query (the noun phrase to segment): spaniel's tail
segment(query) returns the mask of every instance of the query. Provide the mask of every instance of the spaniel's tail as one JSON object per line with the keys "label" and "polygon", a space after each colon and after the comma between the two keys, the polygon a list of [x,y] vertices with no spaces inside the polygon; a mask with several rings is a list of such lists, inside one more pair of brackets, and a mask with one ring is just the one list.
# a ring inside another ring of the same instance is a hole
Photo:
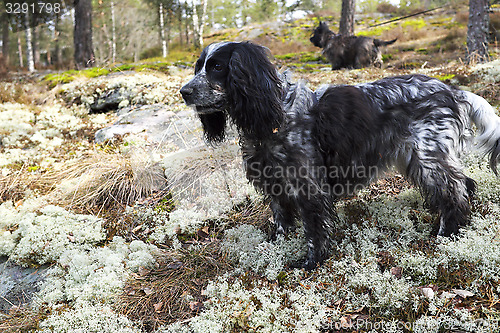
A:
{"label": "spaniel's tail", "polygon": [[389,41],[385,41],[377,39],[374,39],[374,42],[375,46],[379,47],[380,46],[384,46],[392,44],[396,42],[397,38],[394,39]]}
{"label": "spaniel's tail", "polygon": [[463,96],[470,107],[467,107],[469,116],[473,123],[476,125],[478,132],[477,142],[479,147],[485,151],[489,156],[489,165],[496,175],[498,175],[497,165],[500,161],[500,118],[496,113],[495,109],[483,98],[470,92],[463,91]]}

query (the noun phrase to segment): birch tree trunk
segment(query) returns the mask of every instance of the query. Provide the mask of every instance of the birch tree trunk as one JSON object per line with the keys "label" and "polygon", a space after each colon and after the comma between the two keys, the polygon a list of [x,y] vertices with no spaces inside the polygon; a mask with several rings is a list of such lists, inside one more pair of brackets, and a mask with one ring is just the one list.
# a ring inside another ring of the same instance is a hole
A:
{"label": "birch tree trunk", "polygon": [[467,63],[476,62],[483,62],[488,61],[489,56],[488,51],[489,17],[488,9],[489,5],[488,0],[469,0],[469,17],[467,37]]}
{"label": "birch tree trunk", "polygon": [[29,16],[29,11],[26,11],[25,16],[25,26],[26,44],[27,64],[28,70],[29,72],[33,72],[35,71],[33,54],[32,41],[32,32],[30,27]]}
{"label": "birch tree trunk", "polygon": [[194,0],[190,3],[192,3],[193,12],[192,16],[193,22],[193,43],[195,47],[201,47],[200,40],[199,22],[199,18],[197,8],[197,6]]}
{"label": "birch tree trunk", "polygon": [[23,54],[22,49],[22,45],[21,41],[20,32],[18,32],[17,37],[18,51],[19,61],[19,65],[21,68],[24,67]]}
{"label": "birch tree trunk", "polygon": [[159,6],[159,11],[160,31],[160,37],[162,48],[162,57],[166,57],[167,55],[167,42],[165,38],[165,33],[164,14],[163,5],[160,1]]}
{"label": "birch tree trunk", "polygon": [[116,61],[116,31],[115,18],[114,3],[112,0],[110,3],[111,14],[112,28],[112,63],[115,63]]}
{"label": "birch tree trunk", "polygon": [[204,44],[203,37],[204,28],[208,1],[206,0],[201,0],[201,5],[202,11],[199,22],[199,30],[198,28],[199,33],[198,38],[198,42],[200,47],[203,47]]}

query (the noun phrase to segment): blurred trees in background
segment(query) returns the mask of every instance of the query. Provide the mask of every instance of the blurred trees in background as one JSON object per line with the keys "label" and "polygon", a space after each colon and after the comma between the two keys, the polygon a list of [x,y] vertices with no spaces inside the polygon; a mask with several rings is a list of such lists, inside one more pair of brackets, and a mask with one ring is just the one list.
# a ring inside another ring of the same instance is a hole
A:
{"label": "blurred trees in background", "polygon": [[[339,18],[343,1],[353,12],[354,0],[163,0],[125,0],[121,1],[101,0],[30,0],[24,1],[0,0],[1,16],[0,28],[3,60],[12,67],[24,67],[32,59],[36,68],[68,68],[110,65],[117,62],[128,62],[148,58],[166,56],[169,52],[190,50],[195,52],[204,45],[203,35],[216,32],[226,28],[240,28],[248,24],[269,21],[286,21],[298,17],[310,16]],[[433,8],[448,2],[444,0],[400,0],[398,7],[387,0],[357,0],[355,9],[358,13],[379,11],[397,16],[423,9]],[[8,12],[8,4],[34,4],[27,12]],[[349,21],[341,27],[347,29],[345,33],[352,33]],[[466,7],[468,0],[456,0]],[[41,4],[51,4],[50,11],[48,6],[40,8]],[[470,0],[483,2],[488,0]]]}

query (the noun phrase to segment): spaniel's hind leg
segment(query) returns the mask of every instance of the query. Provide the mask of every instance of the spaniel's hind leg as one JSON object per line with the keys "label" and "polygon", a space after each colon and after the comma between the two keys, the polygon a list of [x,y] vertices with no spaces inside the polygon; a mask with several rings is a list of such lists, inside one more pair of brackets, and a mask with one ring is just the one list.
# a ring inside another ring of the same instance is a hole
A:
{"label": "spaniel's hind leg", "polygon": [[295,225],[294,221],[296,213],[295,207],[287,200],[283,198],[273,197],[270,206],[273,213],[273,217],[276,229],[276,235],[286,235]]}
{"label": "spaniel's hind leg", "polygon": [[408,176],[420,189],[426,201],[429,205],[432,211],[440,214],[440,222],[437,234],[441,236],[449,236],[458,233],[460,227],[467,225],[470,213],[470,200],[474,193],[475,187],[474,181],[463,174],[460,164],[452,157],[444,153],[438,153],[421,150],[419,151],[413,151],[410,161],[406,171]]}

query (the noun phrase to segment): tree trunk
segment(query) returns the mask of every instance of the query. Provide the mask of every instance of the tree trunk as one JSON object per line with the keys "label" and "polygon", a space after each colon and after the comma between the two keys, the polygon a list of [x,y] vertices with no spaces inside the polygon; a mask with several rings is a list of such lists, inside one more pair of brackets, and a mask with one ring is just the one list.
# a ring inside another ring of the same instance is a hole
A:
{"label": "tree trunk", "polygon": [[339,34],[346,36],[350,36],[354,35],[354,24],[355,4],[355,0],[342,0],[341,18],[339,28]]}
{"label": "tree trunk", "polygon": [[182,7],[180,7],[177,12],[177,18],[179,29],[179,38],[180,46],[182,47],[184,44],[183,40],[182,23]]}
{"label": "tree trunk", "polygon": [[165,37],[165,31],[164,16],[163,5],[160,1],[159,6],[159,12],[160,34],[160,40],[162,47],[162,57],[166,57],[167,55],[167,43]]}
{"label": "tree trunk", "polygon": [[59,37],[60,37],[60,13],[56,13],[54,29],[54,58],[55,56],[54,62],[56,66],[57,69],[61,68],[62,56]]}
{"label": "tree trunk", "polygon": [[169,52],[169,47],[171,40],[171,27],[175,19],[172,10],[167,10],[166,13],[165,31],[165,35],[167,50],[167,55]]}
{"label": "tree trunk", "polygon": [[115,63],[116,61],[116,33],[115,20],[114,3],[115,2],[111,1],[110,6],[111,11],[112,31],[112,63]]}
{"label": "tree trunk", "polygon": [[489,7],[488,0],[469,0],[469,17],[467,37],[467,63],[476,62],[483,62],[488,61],[488,45],[489,23],[489,15],[488,11]]}
{"label": "tree trunk", "polygon": [[356,10],[356,0],[342,0],[342,12],[340,16],[339,34],[346,36],[350,36],[354,35],[354,13]]}
{"label": "tree trunk", "polygon": [[9,21],[6,13],[4,13],[2,19],[3,24],[2,25],[2,54],[5,65],[8,66],[9,64]]}
{"label": "tree trunk", "polygon": [[33,33],[32,40],[33,60],[35,65],[38,65],[40,61],[40,50],[39,39],[40,31],[39,26],[35,25],[34,24],[36,23],[33,23],[33,30],[32,28]]}
{"label": "tree trunk", "polygon": [[29,11],[26,11],[25,16],[25,26],[26,44],[27,64],[28,70],[29,72],[33,72],[35,71],[33,54],[32,41],[32,33],[30,25],[29,16]]}
{"label": "tree trunk", "polygon": [[197,6],[194,0],[190,3],[192,3],[193,13],[192,12],[193,28],[193,43],[195,47],[199,47],[202,45],[198,42],[200,41],[199,34],[200,36],[199,27],[199,18],[198,13]]}
{"label": "tree trunk", "polygon": [[18,51],[19,61],[19,65],[21,68],[24,67],[23,56],[22,48],[22,44],[20,34],[20,32],[18,32],[17,37]]}
{"label": "tree trunk", "polygon": [[188,16],[187,3],[184,8],[185,16],[185,33],[186,45],[190,44],[189,43],[189,27]]}
{"label": "tree trunk", "polygon": [[74,40],[74,52],[75,65],[77,69],[80,69],[93,66],[95,61],[94,53],[92,43],[92,4],[91,0],[74,0],[75,13]]}
{"label": "tree trunk", "polygon": [[198,37],[198,43],[200,47],[203,47],[204,43],[203,38],[204,27],[205,23],[205,19],[207,10],[207,6],[208,2],[207,0],[201,0],[201,5],[202,11],[199,22]]}

